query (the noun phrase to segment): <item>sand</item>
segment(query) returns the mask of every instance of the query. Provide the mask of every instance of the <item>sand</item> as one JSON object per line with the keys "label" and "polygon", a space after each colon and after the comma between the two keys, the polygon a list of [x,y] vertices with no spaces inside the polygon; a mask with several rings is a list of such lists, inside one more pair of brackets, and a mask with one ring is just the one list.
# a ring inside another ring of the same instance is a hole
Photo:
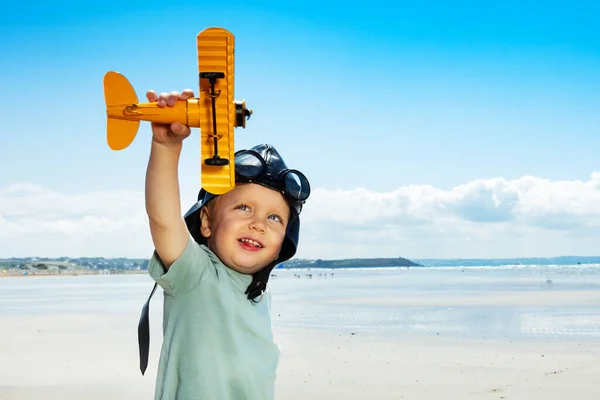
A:
{"label": "sand", "polygon": [[292,332],[281,336],[284,355],[279,375],[278,394],[284,399],[412,399],[598,399],[600,395],[600,345],[552,343],[528,343],[492,342],[484,340],[451,340],[440,337],[402,338],[381,338],[360,334],[319,335],[315,332]]}
{"label": "sand", "polygon": [[[600,344],[589,341],[517,342],[476,339],[450,339],[440,335],[406,335],[394,337],[358,332],[325,330],[285,329],[276,327],[277,340],[282,350],[282,357],[277,380],[277,398],[291,400],[324,399],[465,399],[594,400],[600,398]],[[138,370],[136,333],[137,317],[137,315],[107,315],[89,316],[68,314],[43,316],[5,316],[0,319],[0,400],[137,399],[152,399],[160,340],[160,320],[151,319],[153,333],[150,365],[145,377]]]}

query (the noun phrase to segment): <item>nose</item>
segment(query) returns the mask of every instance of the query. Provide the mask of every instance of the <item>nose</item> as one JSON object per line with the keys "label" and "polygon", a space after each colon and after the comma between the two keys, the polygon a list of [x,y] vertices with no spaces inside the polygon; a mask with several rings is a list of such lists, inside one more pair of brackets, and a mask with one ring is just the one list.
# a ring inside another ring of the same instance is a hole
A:
{"label": "nose", "polygon": [[250,223],[250,229],[253,229],[259,232],[265,232],[266,226],[265,222],[260,218],[258,217],[254,217]]}

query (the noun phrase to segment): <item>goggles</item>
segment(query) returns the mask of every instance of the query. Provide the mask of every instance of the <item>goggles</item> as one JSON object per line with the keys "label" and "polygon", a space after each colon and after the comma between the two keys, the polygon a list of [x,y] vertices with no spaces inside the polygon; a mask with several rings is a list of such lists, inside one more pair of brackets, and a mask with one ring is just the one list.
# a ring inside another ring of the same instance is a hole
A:
{"label": "goggles", "polygon": [[258,152],[251,150],[242,150],[235,153],[235,170],[237,178],[240,182],[251,183],[257,183],[265,185],[284,194],[288,199],[293,201],[293,206],[299,215],[303,204],[310,194],[310,185],[306,176],[297,170],[291,169],[284,169],[278,172],[274,175],[272,171],[269,171],[268,164]]}

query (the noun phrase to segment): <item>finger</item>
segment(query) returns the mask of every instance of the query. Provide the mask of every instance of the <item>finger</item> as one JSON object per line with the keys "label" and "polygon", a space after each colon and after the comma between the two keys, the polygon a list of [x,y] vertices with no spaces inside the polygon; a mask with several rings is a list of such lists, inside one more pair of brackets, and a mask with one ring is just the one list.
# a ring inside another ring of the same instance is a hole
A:
{"label": "finger", "polygon": [[174,106],[177,102],[179,98],[180,94],[179,92],[175,91],[174,91],[170,93],[169,94],[166,102],[167,106]]}
{"label": "finger", "polygon": [[180,100],[186,100],[194,97],[194,93],[192,89],[184,89],[179,97]]}
{"label": "finger", "polygon": [[167,104],[167,100],[169,96],[169,94],[165,92],[161,92],[159,96],[157,101],[157,105],[160,107],[165,107]]}
{"label": "finger", "polygon": [[155,91],[153,90],[148,90],[146,94],[148,101],[152,102],[156,102],[158,98],[158,97]]}
{"label": "finger", "polygon": [[182,124],[177,122],[171,124],[170,129],[172,131],[176,134],[182,136],[186,136],[190,134],[191,130],[188,126]]}

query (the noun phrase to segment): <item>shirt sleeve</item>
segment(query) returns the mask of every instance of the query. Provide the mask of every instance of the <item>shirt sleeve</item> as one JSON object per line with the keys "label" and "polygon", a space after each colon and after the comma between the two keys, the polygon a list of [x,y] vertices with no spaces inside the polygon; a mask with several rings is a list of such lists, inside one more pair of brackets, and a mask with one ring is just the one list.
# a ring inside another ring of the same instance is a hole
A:
{"label": "shirt sleeve", "polygon": [[208,271],[211,267],[212,263],[206,251],[196,243],[191,234],[184,250],[177,260],[166,270],[164,264],[155,250],[149,263],[148,268],[149,275],[160,285],[166,294],[175,296],[187,293],[196,287],[207,275]]}

